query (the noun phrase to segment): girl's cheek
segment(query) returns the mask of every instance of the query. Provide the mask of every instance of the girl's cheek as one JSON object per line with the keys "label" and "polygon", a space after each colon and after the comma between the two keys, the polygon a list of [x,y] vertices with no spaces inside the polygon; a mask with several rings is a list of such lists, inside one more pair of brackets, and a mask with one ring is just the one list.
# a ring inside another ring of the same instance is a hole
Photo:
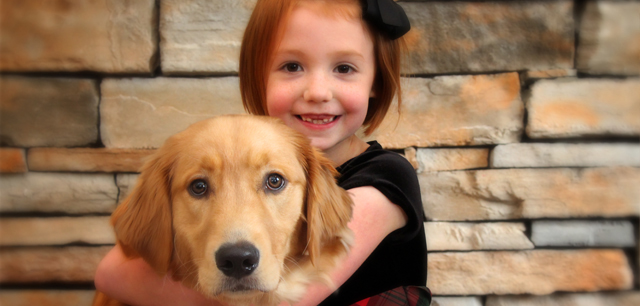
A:
{"label": "girl's cheek", "polygon": [[290,108],[290,104],[287,100],[287,97],[281,93],[277,92],[272,92],[267,94],[267,107],[268,115],[270,116],[282,118],[282,115],[287,112]]}
{"label": "girl's cheek", "polygon": [[345,110],[351,112],[358,113],[362,112],[366,113],[368,109],[369,100],[370,96],[368,93],[364,94],[366,91],[360,88],[350,88],[349,90],[345,91],[345,93],[342,97],[342,105]]}

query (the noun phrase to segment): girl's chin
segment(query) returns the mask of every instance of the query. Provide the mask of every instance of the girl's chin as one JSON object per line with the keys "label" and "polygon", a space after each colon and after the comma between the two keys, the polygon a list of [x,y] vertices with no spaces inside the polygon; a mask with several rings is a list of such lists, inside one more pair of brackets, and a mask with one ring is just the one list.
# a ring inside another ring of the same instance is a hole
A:
{"label": "girl's chin", "polygon": [[[307,135],[311,142],[311,145],[316,148],[327,154],[331,152],[335,153],[335,150],[342,151],[346,144],[348,147],[350,137],[342,139],[329,138],[325,137],[316,137]],[[356,137],[355,135],[352,137]]]}
{"label": "girl's chin", "polygon": [[325,151],[331,147],[331,145],[328,140],[318,137],[308,136],[311,142],[311,145],[317,149],[318,149],[321,151]]}

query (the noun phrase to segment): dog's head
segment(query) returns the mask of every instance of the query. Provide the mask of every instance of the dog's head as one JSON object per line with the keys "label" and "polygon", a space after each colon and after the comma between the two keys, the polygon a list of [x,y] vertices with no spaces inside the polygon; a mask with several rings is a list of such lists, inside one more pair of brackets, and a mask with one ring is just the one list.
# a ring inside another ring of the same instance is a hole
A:
{"label": "dog's head", "polygon": [[289,271],[307,260],[315,263],[344,254],[350,234],[347,224],[351,216],[351,200],[345,191],[335,184],[335,171],[330,162],[311,146],[305,137],[273,118],[252,116],[221,116],[194,124],[184,131],[171,137],[145,165],[133,191],[114,212],[112,219],[118,240],[127,256],[141,256],[161,275],[170,270],[174,276],[208,296],[239,297],[275,290]]}

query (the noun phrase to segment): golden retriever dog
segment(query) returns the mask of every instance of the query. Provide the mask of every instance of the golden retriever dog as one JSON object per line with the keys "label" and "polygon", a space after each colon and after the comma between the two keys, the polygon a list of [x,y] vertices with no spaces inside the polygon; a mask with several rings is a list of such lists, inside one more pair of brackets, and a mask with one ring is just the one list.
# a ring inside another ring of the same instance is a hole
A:
{"label": "golden retriever dog", "polygon": [[[329,160],[311,146],[307,138],[274,118],[245,115],[227,115],[202,121],[169,138],[143,167],[135,188],[113,213],[111,220],[119,244],[128,258],[142,257],[160,276],[170,271],[175,279],[211,298],[233,305],[274,305],[284,301],[292,303],[301,299],[309,282],[322,281],[331,286],[328,273],[347,252],[352,240],[352,234],[347,225],[351,218],[352,202],[346,191],[335,184],[336,172]],[[93,305],[113,305],[114,301],[98,291]]]}

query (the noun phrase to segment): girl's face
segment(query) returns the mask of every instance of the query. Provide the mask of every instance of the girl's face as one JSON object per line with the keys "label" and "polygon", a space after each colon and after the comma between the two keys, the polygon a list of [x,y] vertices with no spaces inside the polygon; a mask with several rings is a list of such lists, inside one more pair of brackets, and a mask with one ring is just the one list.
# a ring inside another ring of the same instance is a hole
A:
{"label": "girl's face", "polygon": [[304,134],[311,140],[311,144],[323,151],[335,150],[348,145],[348,141],[362,125],[367,113],[368,101],[371,96],[375,72],[374,45],[360,20],[340,17],[328,17],[310,7],[301,6],[294,9],[288,22],[285,26],[282,39],[274,54],[273,63],[269,71],[267,83],[267,109],[269,115],[280,118],[289,126]]}

